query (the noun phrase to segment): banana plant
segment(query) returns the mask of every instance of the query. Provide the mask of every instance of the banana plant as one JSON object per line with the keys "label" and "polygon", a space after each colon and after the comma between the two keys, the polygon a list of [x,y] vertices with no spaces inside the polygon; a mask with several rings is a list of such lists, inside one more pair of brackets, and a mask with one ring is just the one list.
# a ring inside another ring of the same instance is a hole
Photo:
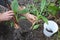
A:
{"label": "banana plant", "polygon": [[[41,9],[40,12],[38,10],[36,10],[37,11],[37,14],[36,15],[37,15],[37,21],[39,21],[41,19],[48,24],[48,19],[46,17],[42,16],[42,14],[46,6],[46,0],[41,0],[40,8]],[[37,29],[39,26],[36,26],[38,24],[34,25],[33,29]],[[36,27],[35,26],[36,26]],[[36,27],[37,27],[37,28]]]}
{"label": "banana plant", "polygon": [[[36,4],[38,5],[34,4],[28,4],[28,8],[30,12],[31,13],[37,17],[36,19],[36,23],[32,23],[34,24],[32,26],[33,30],[39,28],[39,26],[38,21],[42,19],[46,24],[48,24],[48,20],[45,16],[41,15],[45,12],[47,13],[45,14],[50,14],[55,17],[56,13],[57,15],[58,10],[60,10],[60,6],[58,7],[54,4],[56,3],[52,3],[49,1],[48,3],[47,0],[41,0],[41,2],[39,3]],[[38,0],[37,1],[35,0],[35,2],[38,2]]]}
{"label": "banana plant", "polygon": [[[29,12],[36,16],[37,18],[36,17],[36,21],[37,22],[33,23],[32,28],[33,30],[39,28],[40,23],[39,25],[38,22],[39,20],[43,20],[47,25],[48,23],[48,19],[44,16],[42,15],[44,12],[45,11],[51,12],[52,15],[56,15],[56,13],[60,7],[60,5],[58,9],[57,5],[56,7],[54,3],[50,3],[50,1],[48,4],[46,0],[41,0],[41,1],[37,7],[35,4],[28,4],[25,9],[21,10],[19,10],[19,5],[17,0],[13,0],[11,4],[11,8],[14,12],[15,16],[15,20],[13,21],[17,21],[14,23],[18,23],[17,22],[19,18],[18,19],[18,14],[23,14]],[[35,3],[37,1],[38,3],[38,0],[35,0]]]}
{"label": "banana plant", "polygon": [[[37,18],[36,18],[36,22],[35,23],[34,22],[32,26],[31,29],[35,30],[35,29],[39,28],[39,26],[40,24],[38,24],[38,21],[42,19],[44,22],[48,24],[48,19],[46,17],[41,14],[43,13],[46,6],[46,0],[41,0],[41,3],[39,4],[39,8],[37,8],[37,6],[35,4],[32,4],[30,5],[29,3],[27,8],[29,9],[30,13],[31,13],[36,16]],[[39,9],[39,10],[38,10]]]}
{"label": "banana plant", "polygon": [[[18,27],[19,26],[18,23],[19,17],[18,19],[19,16],[17,15],[22,14],[29,12],[28,11],[28,9],[24,8],[26,9],[21,10],[19,9],[19,5],[17,0],[13,0],[11,4],[11,9],[13,10],[14,14],[14,19],[13,17],[14,23],[14,25]],[[12,23],[11,22],[11,24],[12,24]]]}

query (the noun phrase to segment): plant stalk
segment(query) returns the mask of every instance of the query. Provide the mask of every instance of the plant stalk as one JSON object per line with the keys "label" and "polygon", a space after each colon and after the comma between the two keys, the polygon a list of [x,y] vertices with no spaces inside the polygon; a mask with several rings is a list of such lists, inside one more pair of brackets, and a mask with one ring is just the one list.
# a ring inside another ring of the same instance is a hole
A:
{"label": "plant stalk", "polygon": [[[19,28],[18,22],[17,21],[15,16],[15,14],[13,18],[14,24],[14,28],[17,29]],[[11,9],[11,8],[9,4],[7,4],[7,6],[9,9],[10,11]]]}

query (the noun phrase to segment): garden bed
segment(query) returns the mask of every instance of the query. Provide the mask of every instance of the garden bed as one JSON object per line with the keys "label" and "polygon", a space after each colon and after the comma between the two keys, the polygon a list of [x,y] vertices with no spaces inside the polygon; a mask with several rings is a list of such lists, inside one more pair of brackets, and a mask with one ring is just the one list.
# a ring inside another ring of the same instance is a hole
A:
{"label": "garden bed", "polygon": [[[16,29],[13,27],[8,26],[10,25],[4,25],[4,21],[1,25],[0,23],[0,40],[60,40],[59,33],[60,32],[55,33],[54,35],[50,37],[46,37],[43,33],[43,27],[44,29],[43,25],[43,21],[42,20],[39,22],[40,24],[38,29],[36,30],[30,30],[30,29],[32,25],[33,24],[26,19],[20,19],[18,22],[21,28],[20,30],[20,28]],[[60,13],[59,15],[60,11],[60,10],[59,10],[56,16],[57,18],[56,20],[54,16],[53,18],[53,16],[49,14],[50,15],[46,17],[50,20],[51,20],[55,21],[58,25],[60,29]],[[0,6],[1,10],[2,9],[1,13],[3,10],[3,12],[8,11],[8,9],[2,6]],[[59,29],[59,31],[60,31],[60,30]]]}

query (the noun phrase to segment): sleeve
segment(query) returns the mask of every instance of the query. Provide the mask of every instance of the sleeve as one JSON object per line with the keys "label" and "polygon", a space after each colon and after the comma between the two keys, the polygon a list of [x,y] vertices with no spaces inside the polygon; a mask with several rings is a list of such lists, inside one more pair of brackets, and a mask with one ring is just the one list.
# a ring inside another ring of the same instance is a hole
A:
{"label": "sleeve", "polygon": [[5,6],[0,5],[0,13],[8,11],[8,8],[4,7]]}
{"label": "sleeve", "polygon": [[5,1],[4,0],[0,0],[0,5],[7,7]]}
{"label": "sleeve", "polygon": [[8,4],[10,5],[11,4],[11,0],[0,0],[0,5],[5,6],[3,7],[7,7],[7,3]]}

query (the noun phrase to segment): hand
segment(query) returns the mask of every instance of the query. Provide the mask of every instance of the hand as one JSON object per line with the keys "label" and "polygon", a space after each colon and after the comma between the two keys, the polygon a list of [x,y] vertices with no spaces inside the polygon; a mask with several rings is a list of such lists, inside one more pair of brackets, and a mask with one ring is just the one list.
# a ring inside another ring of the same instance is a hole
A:
{"label": "hand", "polygon": [[36,16],[35,16],[31,14],[27,13],[23,15],[33,24],[36,20]]}
{"label": "hand", "polygon": [[[32,15],[32,14],[27,13],[25,14],[21,14],[24,16],[33,24],[36,20],[36,16]],[[21,10],[25,9],[25,6],[20,6],[19,9]]]}
{"label": "hand", "polygon": [[12,19],[14,14],[13,11],[6,11],[8,12],[1,13],[0,16],[0,21],[7,21]]}

